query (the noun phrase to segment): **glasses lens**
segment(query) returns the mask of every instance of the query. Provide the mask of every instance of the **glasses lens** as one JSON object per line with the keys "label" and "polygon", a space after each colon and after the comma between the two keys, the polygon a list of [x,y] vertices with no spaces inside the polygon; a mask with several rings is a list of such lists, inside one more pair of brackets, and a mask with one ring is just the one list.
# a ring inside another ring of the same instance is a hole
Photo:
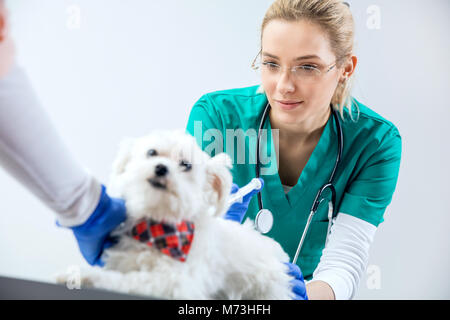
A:
{"label": "glasses lens", "polygon": [[[318,81],[321,77],[322,73],[320,69],[313,65],[301,65],[290,69],[292,77],[297,81],[308,82],[313,82]],[[280,66],[274,63],[268,62],[264,62],[257,59],[252,63],[252,68],[257,71],[260,75],[273,78],[274,80],[279,78],[282,73],[283,73],[284,69]]]}
{"label": "glasses lens", "polygon": [[317,67],[308,65],[303,65],[297,67],[293,69],[293,72],[297,79],[305,81],[314,81],[320,78],[321,73],[319,69]]}

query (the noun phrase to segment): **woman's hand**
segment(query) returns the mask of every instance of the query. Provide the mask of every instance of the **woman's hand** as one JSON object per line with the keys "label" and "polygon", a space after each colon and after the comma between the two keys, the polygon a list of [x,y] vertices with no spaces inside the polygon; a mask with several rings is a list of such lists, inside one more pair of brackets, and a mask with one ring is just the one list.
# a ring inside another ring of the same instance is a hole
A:
{"label": "woman's hand", "polygon": [[306,287],[302,273],[299,267],[295,264],[290,263],[286,263],[289,269],[288,270],[288,274],[295,278],[291,281],[292,289],[292,290],[294,294],[294,300],[308,300],[307,291],[306,292]]}
{"label": "woman's hand", "polygon": [[[259,189],[254,190],[245,196],[244,195],[242,203],[238,202],[236,202],[230,206],[229,210],[227,212],[224,217],[225,219],[230,220],[237,221],[235,222],[241,223],[247,211],[250,201],[254,195],[261,191],[264,185],[264,183],[263,179],[259,178],[261,182],[261,188]],[[233,184],[232,187],[231,194],[235,193],[239,190],[239,186],[237,184]]]}
{"label": "woman's hand", "polygon": [[126,220],[126,210],[125,203],[122,199],[110,198],[106,192],[106,188],[102,186],[102,193],[98,204],[95,210],[84,224],[70,228],[73,232],[78,244],[80,251],[87,262],[92,265],[104,266],[104,262],[101,260],[101,256],[104,250],[114,245],[115,243],[114,239],[109,234],[122,223]]}
{"label": "woman's hand", "polygon": [[13,41],[9,34],[8,20],[8,16],[6,8],[3,0],[0,0],[0,79],[6,75],[10,69],[14,62],[15,50]]}

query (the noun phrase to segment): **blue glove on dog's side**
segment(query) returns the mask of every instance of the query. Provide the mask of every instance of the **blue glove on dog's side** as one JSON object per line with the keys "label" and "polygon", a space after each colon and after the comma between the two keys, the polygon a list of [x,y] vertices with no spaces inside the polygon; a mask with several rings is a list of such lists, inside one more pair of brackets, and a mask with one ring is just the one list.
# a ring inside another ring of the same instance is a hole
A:
{"label": "blue glove on dog's side", "polygon": [[104,264],[100,259],[104,249],[106,249],[114,245],[114,240],[109,236],[110,232],[126,220],[126,210],[124,200],[109,197],[104,186],[102,186],[102,191],[98,205],[87,221],[80,226],[70,227],[74,234],[81,252],[86,261],[91,265],[103,266]]}
{"label": "blue glove on dog's side", "polygon": [[[230,220],[237,221],[235,222],[241,223],[247,211],[250,201],[254,195],[261,191],[264,185],[264,183],[263,179],[259,178],[261,182],[261,188],[256,190],[254,190],[245,196],[243,197],[243,201],[242,203],[236,202],[230,206],[229,210],[227,212],[224,217],[225,219]],[[232,194],[236,193],[239,189],[238,185],[233,183],[232,186],[231,194]]]}
{"label": "blue glove on dog's side", "polygon": [[288,270],[288,274],[294,278],[295,279],[291,280],[292,290],[295,296],[293,300],[308,300],[307,291],[306,292],[306,287],[302,273],[298,265],[290,263],[286,263],[289,269]]}

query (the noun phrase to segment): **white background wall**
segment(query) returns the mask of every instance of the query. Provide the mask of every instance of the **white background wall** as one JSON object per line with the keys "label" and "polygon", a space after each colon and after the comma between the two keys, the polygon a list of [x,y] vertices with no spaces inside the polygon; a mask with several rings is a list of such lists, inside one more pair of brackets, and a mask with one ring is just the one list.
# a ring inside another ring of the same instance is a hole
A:
{"label": "white background wall", "polygon": [[[251,61],[258,52],[260,23],[272,0],[223,0],[155,1],[133,0],[8,0],[7,4],[11,12],[12,31],[18,47],[18,61],[27,71],[42,102],[68,146],[84,165],[105,183],[119,140],[124,136],[138,136],[156,128],[184,128],[191,107],[201,95],[210,91],[255,85],[259,80],[250,68]],[[450,252],[448,187],[450,162],[448,120],[450,115],[448,99],[450,63],[449,21],[450,5],[449,0],[349,0],[356,21],[358,66],[354,97],[397,125],[403,138],[403,157],[398,186],[372,247],[368,273],[362,281],[357,299],[421,299],[450,298]],[[0,275],[49,281],[51,273],[63,270],[70,265],[84,265],[71,232],[55,227],[53,214],[0,169]],[[77,9],[81,14],[78,22],[76,17]],[[379,30],[376,13],[379,9]]]}

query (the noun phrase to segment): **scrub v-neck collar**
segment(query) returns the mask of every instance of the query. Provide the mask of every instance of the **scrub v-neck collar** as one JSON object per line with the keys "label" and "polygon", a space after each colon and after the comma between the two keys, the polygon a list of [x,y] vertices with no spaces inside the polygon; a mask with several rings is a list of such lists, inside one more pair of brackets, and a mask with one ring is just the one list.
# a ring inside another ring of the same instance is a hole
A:
{"label": "scrub v-neck collar", "polygon": [[[326,159],[330,143],[332,129],[331,128],[333,121],[333,116],[330,112],[330,116],[318,142],[306,164],[295,186],[286,194],[285,194],[277,168],[276,173],[269,175],[261,175],[267,186],[268,196],[273,205],[272,207],[276,209],[278,215],[283,215],[289,213],[292,209],[296,207],[301,198],[309,188],[313,185],[313,181],[318,172],[323,161]],[[275,150],[271,125],[270,118],[268,118],[263,128],[268,130],[268,142],[270,138],[270,153]],[[261,147],[264,154],[268,154],[267,145],[262,142]],[[273,158],[277,159],[275,154]],[[335,154],[330,150],[331,154]]]}

